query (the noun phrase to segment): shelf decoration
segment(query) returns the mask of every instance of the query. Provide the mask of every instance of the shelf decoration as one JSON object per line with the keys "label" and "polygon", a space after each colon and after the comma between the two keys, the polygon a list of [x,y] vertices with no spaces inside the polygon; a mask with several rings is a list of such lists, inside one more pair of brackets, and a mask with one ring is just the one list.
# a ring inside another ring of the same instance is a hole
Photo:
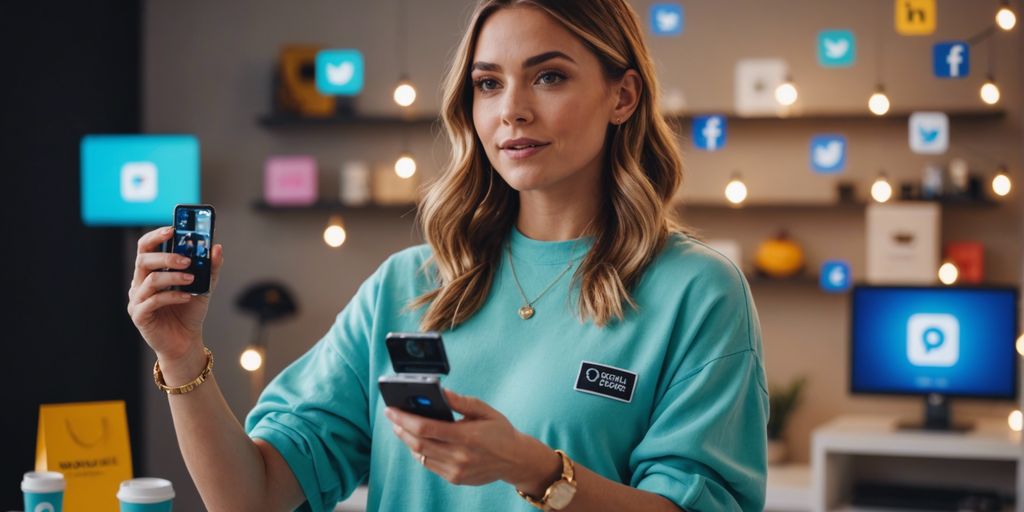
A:
{"label": "shelf decoration", "polygon": [[699,149],[707,151],[717,151],[721,149],[725,146],[727,139],[727,118],[723,115],[718,114],[695,117],[692,122],[692,140],[695,146]]}
{"label": "shelf decoration", "polygon": [[894,22],[897,33],[906,36],[922,36],[934,34],[937,23],[937,13],[936,0],[894,0],[895,11]]}
{"label": "shelf decoration", "polygon": [[802,273],[805,267],[805,259],[803,249],[796,241],[791,238],[786,230],[782,230],[773,237],[762,242],[755,253],[754,266],[760,276],[775,279],[792,279]]}
{"label": "shelf decoration", "polygon": [[954,264],[958,270],[959,276],[959,282],[967,284],[980,284],[984,282],[984,247],[980,242],[970,241],[948,242],[945,247],[944,259]]}
{"label": "shelf decoration", "polygon": [[817,53],[819,65],[826,68],[844,68],[853,66],[856,60],[856,37],[851,30],[841,29],[843,30],[825,30],[818,33]]}
{"label": "shelf decoration", "polygon": [[277,70],[274,77],[273,111],[278,112],[287,112],[309,117],[323,117],[333,115],[336,109],[336,101],[334,97],[325,95],[318,90],[316,76],[310,76],[307,70],[315,68],[320,47],[308,45],[287,45],[280,48]]}
{"label": "shelf decoration", "polygon": [[848,291],[852,286],[853,281],[851,268],[849,262],[842,260],[827,260],[822,264],[819,276],[819,287],[824,291],[830,293],[843,293]]}
{"label": "shelf decoration", "polygon": [[364,83],[364,61],[362,53],[356,49],[330,49],[317,52],[315,66],[315,80],[317,89],[321,94],[331,96],[355,96],[361,93]]}
{"label": "shelf decoration", "polygon": [[349,206],[362,206],[371,202],[372,198],[371,190],[372,176],[371,168],[366,162],[356,161],[350,161],[343,164],[339,172],[339,200],[342,205]]}
{"label": "shelf decoration", "polygon": [[840,134],[833,134],[826,133],[814,135],[810,142],[810,168],[817,174],[834,174],[842,172],[845,168],[848,145],[846,137]]}
{"label": "shelf decoration", "polygon": [[872,204],[866,208],[867,281],[872,284],[917,284],[930,285],[936,282],[935,269],[939,267],[941,209],[938,203],[931,202]]}
{"label": "shelf decoration", "polygon": [[919,154],[942,154],[947,151],[949,143],[949,116],[943,112],[914,112],[908,119],[909,146],[912,152]]}
{"label": "shelf decoration", "polygon": [[274,156],[267,159],[264,172],[264,200],[269,204],[275,206],[290,206],[311,205],[317,201],[318,193],[317,163],[314,157],[306,155],[290,155],[288,156]]}

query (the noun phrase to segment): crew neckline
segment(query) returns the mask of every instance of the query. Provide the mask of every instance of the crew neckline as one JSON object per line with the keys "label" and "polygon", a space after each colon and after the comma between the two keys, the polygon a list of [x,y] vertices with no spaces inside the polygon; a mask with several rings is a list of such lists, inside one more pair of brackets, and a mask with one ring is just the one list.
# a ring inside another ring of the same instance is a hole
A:
{"label": "crew neckline", "polygon": [[523,234],[513,224],[508,239],[508,243],[512,253],[515,258],[538,264],[553,265],[566,265],[570,258],[577,259],[587,254],[594,241],[594,236],[586,236],[576,239],[556,241],[544,241],[532,239]]}

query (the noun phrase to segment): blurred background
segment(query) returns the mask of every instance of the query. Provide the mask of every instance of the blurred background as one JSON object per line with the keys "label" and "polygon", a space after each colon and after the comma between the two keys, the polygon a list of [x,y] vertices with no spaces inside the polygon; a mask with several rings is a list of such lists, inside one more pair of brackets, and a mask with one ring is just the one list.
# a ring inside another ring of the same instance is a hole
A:
{"label": "blurred background", "polygon": [[[1024,278],[1024,204],[1019,189],[1024,159],[1021,28],[1009,21],[1022,13],[1019,0],[683,0],[672,2],[632,1],[657,64],[662,109],[676,125],[686,176],[677,203],[684,222],[738,263],[748,276],[760,316],[775,419],[769,509],[818,511],[905,492],[911,509],[922,486],[937,485],[1021,511],[1022,467],[1017,289]],[[20,507],[20,475],[34,466],[40,404],[124,400],[135,475],[168,478],[177,490],[176,510],[203,510],[178,451],[165,396],[152,385],[152,356],[125,313],[137,238],[153,227],[169,224],[174,203],[203,202],[217,207],[215,242],[224,245],[226,264],[206,322],[205,342],[218,357],[215,373],[228,402],[241,421],[264,383],[316,343],[363,280],[392,252],[422,242],[414,221],[417,192],[443,168],[448,144],[439,122],[440,80],[475,4],[470,0],[102,1],[7,5],[1,23],[8,48],[1,144],[15,188],[4,210],[29,221],[12,230],[20,250],[6,251],[9,289],[0,364],[8,386],[2,428],[11,445],[0,474],[0,508]],[[980,309],[972,323],[961,318],[960,346],[977,342],[992,365],[967,369],[950,383],[943,374],[911,375],[915,362],[896,369],[854,332],[867,333],[891,311],[866,304],[945,300],[950,290]],[[969,433],[919,434],[894,428],[898,420],[922,420],[927,396],[952,399],[954,420],[976,425]],[[159,190],[148,190],[144,172],[126,184],[86,154],[94,150],[174,162],[160,167]],[[911,285],[925,297],[900,297],[893,285]],[[986,318],[987,299],[1009,305]],[[1002,375],[990,386],[973,386],[989,373]],[[880,377],[909,371],[906,383]],[[358,495],[346,507],[360,511]]]}

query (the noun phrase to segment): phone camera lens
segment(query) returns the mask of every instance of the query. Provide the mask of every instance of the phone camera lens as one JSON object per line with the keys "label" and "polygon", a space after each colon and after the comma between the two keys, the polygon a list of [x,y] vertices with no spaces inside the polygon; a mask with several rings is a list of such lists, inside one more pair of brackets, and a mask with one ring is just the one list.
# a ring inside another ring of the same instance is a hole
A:
{"label": "phone camera lens", "polygon": [[405,345],[407,353],[413,357],[419,359],[423,359],[426,355],[423,347],[421,342],[414,340],[408,340]]}
{"label": "phone camera lens", "polygon": [[410,400],[414,408],[424,408],[429,409],[432,405],[432,400],[426,396],[418,395],[419,396],[410,397]]}

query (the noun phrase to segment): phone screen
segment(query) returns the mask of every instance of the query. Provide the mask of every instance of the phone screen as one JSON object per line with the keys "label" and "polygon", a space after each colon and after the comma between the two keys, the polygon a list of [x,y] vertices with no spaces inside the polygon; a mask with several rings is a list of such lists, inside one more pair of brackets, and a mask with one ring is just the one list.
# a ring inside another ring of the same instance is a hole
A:
{"label": "phone screen", "polygon": [[194,275],[195,279],[190,285],[176,287],[179,290],[195,294],[203,294],[208,293],[210,284],[211,262],[211,254],[213,243],[214,217],[214,211],[212,206],[204,205],[180,205],[175,208],[174,231],[174,236],[171,242],[171,251],[191,259],[190,267],[184,271]]}

